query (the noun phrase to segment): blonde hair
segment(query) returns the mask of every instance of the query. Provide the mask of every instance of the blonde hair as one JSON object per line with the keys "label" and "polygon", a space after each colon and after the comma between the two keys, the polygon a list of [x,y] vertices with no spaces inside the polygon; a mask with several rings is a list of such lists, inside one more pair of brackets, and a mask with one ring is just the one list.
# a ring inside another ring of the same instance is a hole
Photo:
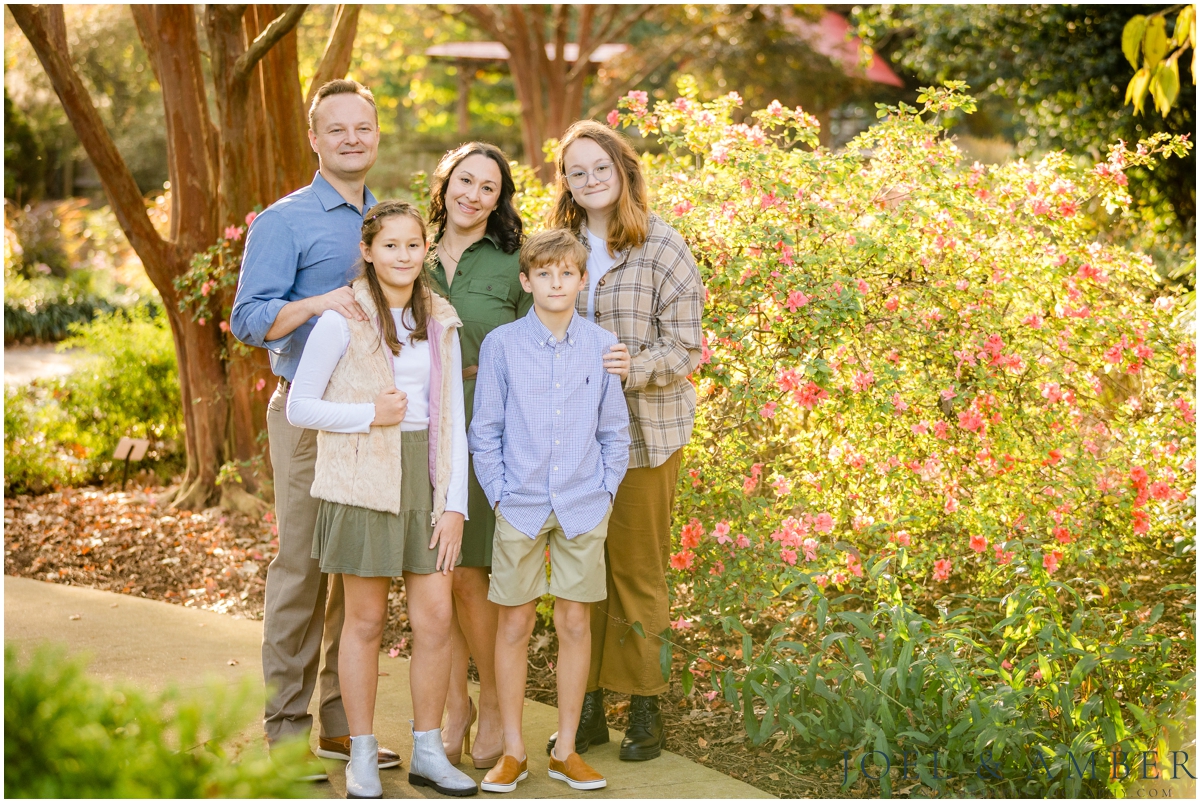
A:
{"label": "blonde hair", "polygon": [[611,257],[627,249],[642,245],[647,238],[649,226],[649,208],[646,183],[637,154],[626,138],[604,125],[592,120],[582,120],[573,124],[563,136],[556,151],[556,198],[546,220],[550,228],[565,228],[578,233],[586,223],[586,211],[575,202],[566,178],[565,155],[570,145],[580,139],[591,139],[612,159],[614,172],[620,177],[620,194],[615,215],[608,222],[607,245]]}
{"label": "blonde hair", "polygon": [[587,249],[581,244],[573,233],[565,229],[557,228],[544,230],[528,239],[522,247],[519,256],[519,272],[527,276],[535,269],[547,265],[567,260],[582,273],[586,271]]}
{"label": "blonde hair", "polygon": [[[374,263],[360,257],[358,275],[366,279],[371,297],[377,310],[381,338],[393,355],[399,355],[402,345],[399,339],[394,318],[389,312],[389,305],[377,275]],[[361,240],[369,249],[388,218],[403,216],[412,219],[418,224],[423,242],[428,242],[425,222],[414,205],[403,201],[390,200],[378,203],[370,209],[364,219],[361,232]],[[428,295],[429,281],[423,264],[414,282],[409,306],[414,317],[414,327],[409,338],[414,342],[428,339],[429,300]]]}
{"label": "blonde hair", "polygon": [[363,85],[351,79],[334,79],[323,84],[317,91],[308,111],[308,117],[309,129],[315,132],[316,128],[315,121],[319,105],[325,98],[341,94],[354,94],[367,101],[375,112],[376,121],[378,125],[378,112],[373,93]]}

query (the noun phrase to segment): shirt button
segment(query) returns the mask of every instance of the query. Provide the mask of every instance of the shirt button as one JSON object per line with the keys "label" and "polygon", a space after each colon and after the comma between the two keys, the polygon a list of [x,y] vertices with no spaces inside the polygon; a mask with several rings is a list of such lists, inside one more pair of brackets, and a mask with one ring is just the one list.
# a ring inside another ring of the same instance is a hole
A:
{"label": "shirt button", "polygon": [[602,279],[598,282],[598,285],[596,286],[604,286],[606,280]]}
{"label": "shirt button", "polygon": [[556,410],[556,415],[560,415],[561,414],[561,410]]}
{"label": "shirt button", "polygon": [[556,493],[552,493],[552,497],[556,498],[559,495]]}
{"label": "shirt button", "polygon": [[558,471],[558,467],[556,466],[552,468],[554,471]]}
{"label": "shirt button", "polygon": [[560,444],[560,442],[559,440],[555,440],[555,444],[558,445]]}
{"label": "shirt button", "polygon": [[555,387],[558,388],[560,387],[560,384],[558,383],[556,383]]}

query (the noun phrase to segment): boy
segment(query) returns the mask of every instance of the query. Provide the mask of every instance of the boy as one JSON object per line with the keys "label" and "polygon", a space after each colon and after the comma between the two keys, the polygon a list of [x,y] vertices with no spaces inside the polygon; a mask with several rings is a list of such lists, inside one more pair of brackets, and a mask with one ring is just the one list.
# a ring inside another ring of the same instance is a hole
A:
{"label": "boy", "polygon": [[[569,748],[574,745],[590,663],[590,604],[606,597],[604,545],[612,502],[629,462],[628,412],[619,377],[605,371],[602,357],[616,340],[612,334],[574,313],[576,296],[585,284],[587,251],[568,231],[544,231],[525,242],[519,258],[520,282],[535,302],[526,317],[492,330],[481,346],[474,412],[469,438],[478,480],[497,512],[489,599],[500,606],[496,647],[497,688],[504,732],[504,755],[480,785],[485,791],[510,792],[527,776],[527,759],[521,727],[527,669],[527,647],[535,621],[537,600],[547,591],[555,596],[554,620],[560,643],[557,672],[560,738],[549,760],[549,776],[579,790],[603,788],[607,781]],[[543,555],[549,544],[551,576],[547,583]]]}

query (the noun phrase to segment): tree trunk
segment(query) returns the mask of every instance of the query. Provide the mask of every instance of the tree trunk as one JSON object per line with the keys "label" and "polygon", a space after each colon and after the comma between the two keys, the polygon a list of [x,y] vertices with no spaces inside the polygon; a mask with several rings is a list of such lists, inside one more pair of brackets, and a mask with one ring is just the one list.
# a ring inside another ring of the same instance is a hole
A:
{"label": "tree trunk", "polygon": [[[266,205],[308,181],[313,163],[307,146],[293,29],[306,7],[290,5],[272,20],[273,7],[258,6],[250,23],[243,22],[247,6],[207,6],[206,22],[218,112],[217,126],[209,115],[193,6],[133,5],[131,12],[163,94],[171,187],[171,225],[169,239],[162,238],[151,223],[143,198],[70,60],[62,6],[10,6],[15,20],[32,45],[80,141],[97,172],[119,224],[164,302],[176,350],[183,404],[188,471],[171,504],[195,510],[215,503],[217,471],[226,460],[250,461],[261,449],[257,436],[265,420],[265,407],[273,382],[265,352],[256,348],[246,355],[221,333],[218,319],[193,320],[191,311],[180,311],[174,280],[188,271],[193,255],[215,243],[223,226],[240,224],[255,204]],[[321,69],[346,71],[357,20],[357,7],[342,7]],[[256,182],[253,170],[266,162],[271,166]],[[253,87],[257,89],[257,108],[251,105]],[[224,298],[222,317],[233,299]],[[252,489],[255,478],[244,475]]]}

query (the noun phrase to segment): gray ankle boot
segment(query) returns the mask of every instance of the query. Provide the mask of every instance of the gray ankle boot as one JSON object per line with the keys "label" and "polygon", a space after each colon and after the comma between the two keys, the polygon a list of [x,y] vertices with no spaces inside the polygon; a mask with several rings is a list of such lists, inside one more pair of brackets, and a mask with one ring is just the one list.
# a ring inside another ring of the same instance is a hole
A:
{"label": "gray ankle boot", "polygon": [[[459,797],[476,795],[478,788],[474,781],[468,776],[454,767],[447,759],[441,739],[441,729],[438,728],[419,734],[413,730],[413,751],[410,763],[409,782],[414,786],[427,786],[442,794]],[[410,719],[410,729],[413,724]]]}
{"label": "gray ankle boot", "polygon": [[378,744],[375,735],[351,736],[350,758],[346,770],[346,798],[382,798],[382,790],[378,768]]}

